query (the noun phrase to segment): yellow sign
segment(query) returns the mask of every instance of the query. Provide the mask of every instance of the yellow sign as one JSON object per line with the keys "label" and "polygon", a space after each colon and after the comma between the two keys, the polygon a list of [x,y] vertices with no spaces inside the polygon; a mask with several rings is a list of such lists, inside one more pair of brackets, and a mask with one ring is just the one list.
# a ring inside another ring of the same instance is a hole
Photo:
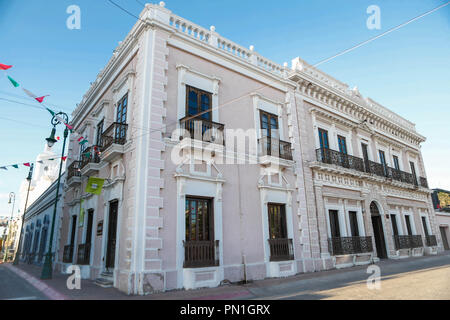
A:
{"label": "yellow sign", "polygon": [[94,177],[89,177],[89,179],[86,187],[85,192],[94,194],[99,195],[101,194],[102,189],[105,179],[98,178]]}

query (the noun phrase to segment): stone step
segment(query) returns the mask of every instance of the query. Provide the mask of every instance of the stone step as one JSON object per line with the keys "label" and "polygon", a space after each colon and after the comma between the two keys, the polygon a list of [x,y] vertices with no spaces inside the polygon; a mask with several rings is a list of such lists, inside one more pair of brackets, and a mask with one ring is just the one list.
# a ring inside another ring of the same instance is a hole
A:
{"label": "stone step", "polygon": [[109,279],[100,277],[95,280],[95,284],[104,288],[108,288],[113,287],[113,283],[112,279]]}

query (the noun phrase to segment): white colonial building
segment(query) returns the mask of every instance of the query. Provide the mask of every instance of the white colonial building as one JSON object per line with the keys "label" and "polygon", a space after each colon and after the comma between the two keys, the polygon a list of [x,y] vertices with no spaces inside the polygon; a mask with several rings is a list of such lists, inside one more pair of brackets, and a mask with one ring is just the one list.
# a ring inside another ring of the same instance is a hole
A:
{"label": "white colonial building", "polygon": [[[161,5],[147,4],[131,31],[119,45],[72,115],[75,132],[70,138],[58,267],[64,273],[71,264],[82,265],[82,277],[91,279],[103,286],[114,286],[129,294],[144,294],[167,290],[217,286],[224,282],[280,277],[369,262],[377,258],[391,258],[437,252],[441,247],[420,150],[424,138],[417,133],[413,124],[298,59],[289,68],[287,63],[281,66],[258,54],[253,47],[245,48],[223,37],[212,27],[206,29],[174,14]],[[89,176],[106,179],[100,196],[85,192]],[[89,144],[79,145],[80,137],[89,140]]]}

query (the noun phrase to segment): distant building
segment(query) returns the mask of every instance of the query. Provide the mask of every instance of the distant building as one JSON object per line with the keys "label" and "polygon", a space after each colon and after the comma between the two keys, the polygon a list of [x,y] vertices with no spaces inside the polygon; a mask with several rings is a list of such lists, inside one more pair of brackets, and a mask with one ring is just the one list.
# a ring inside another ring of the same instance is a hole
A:
{"label": "distant building", "polygon": [[[56,192],[56,183],[59,167],[59,157],[54,153],[52,149],[45,145],[44,151],[37,156],[35,164],[34,171],[30,186],[27,206],[24,219],[24,224],[22,238],[22,246],[20,252],[21,260],[31,263],[41,264],[45,253],[49,245],[49,235],[53,214],[54,203]],[[22,183],[20,189],[20,208],[21,212],[25,212],[25,201],[26,201],[29,182],[25,179]],[[59,198],[63,196],[63,176],[61,179]],[[59,228],[55,225],[54,247],[55,249],[57,239],[56,235]],[[18,244],[19,240],[16,236],[16,247]],[[61,213],[61,205],[57,213]],[[21,218],[19,224],[23,221]]]}
{"label": "distant building", "polygon": [[449,243],[450,237],[450,191],[445,190],[441,189],[433,189],[432,198],[436,216],[443,243],[444,249],[446,250],[450,250],[450,241]]}

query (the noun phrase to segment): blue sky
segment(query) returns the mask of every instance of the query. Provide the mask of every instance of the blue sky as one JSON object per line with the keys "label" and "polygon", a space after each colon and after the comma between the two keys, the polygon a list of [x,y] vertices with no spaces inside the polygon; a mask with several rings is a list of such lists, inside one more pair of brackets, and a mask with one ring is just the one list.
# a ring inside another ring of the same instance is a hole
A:
{"label": "blue sky", "polygon": [[[70,112],[80,100],[92,81],[108,61],[115,47],[126,35],[134,23],[134,19],[105,0],[27,0],[0,0],[0,63],[15,65],[8,73],[24,87],[37,94],[50,94],[47,100],[52,109]],[[352,87],[357,85],[362,94],[371,98],[415,123],[419,132],[428,138],[422,149],[430,186],[450,189],[450,169],[446,162],[450,157],[449,121],[450,117],[450,5],[443,9],[354,51],[320,66],[326,72]],[[298,56],[312,64],[337,53],[435,7],[446,2],[435,0],[356,0],[338,1],[326,0],[304,1],[294,0],[284,1],[248,0],[244,1],[168,0],[165,6],[175,13],[204,27],[215,25],[218,33],[246,47],[253,45],[258,53],[281,64]],[[0,100],[0,166],[31,161],[44,149],[44,139],[50,134],[50,115],[44,111],[24,105]],[[0,172],[0,215],[9,215],[12,209],[7,204],[7,194],[11,191],[18,192],[20,184],[27,174],[27,167]],[[18,89],[13,88],[2,75],[0,79],[0,98],[36,105]],[[74,4],[81,8],[81,30],[66,29],[66,7]],[[368,30],[366,8],[371,5],[378,5],[381,10],[381,30]],[[114,0],[138,16],[145,0]],[[58,135],[63,135],[60,125]]]}

